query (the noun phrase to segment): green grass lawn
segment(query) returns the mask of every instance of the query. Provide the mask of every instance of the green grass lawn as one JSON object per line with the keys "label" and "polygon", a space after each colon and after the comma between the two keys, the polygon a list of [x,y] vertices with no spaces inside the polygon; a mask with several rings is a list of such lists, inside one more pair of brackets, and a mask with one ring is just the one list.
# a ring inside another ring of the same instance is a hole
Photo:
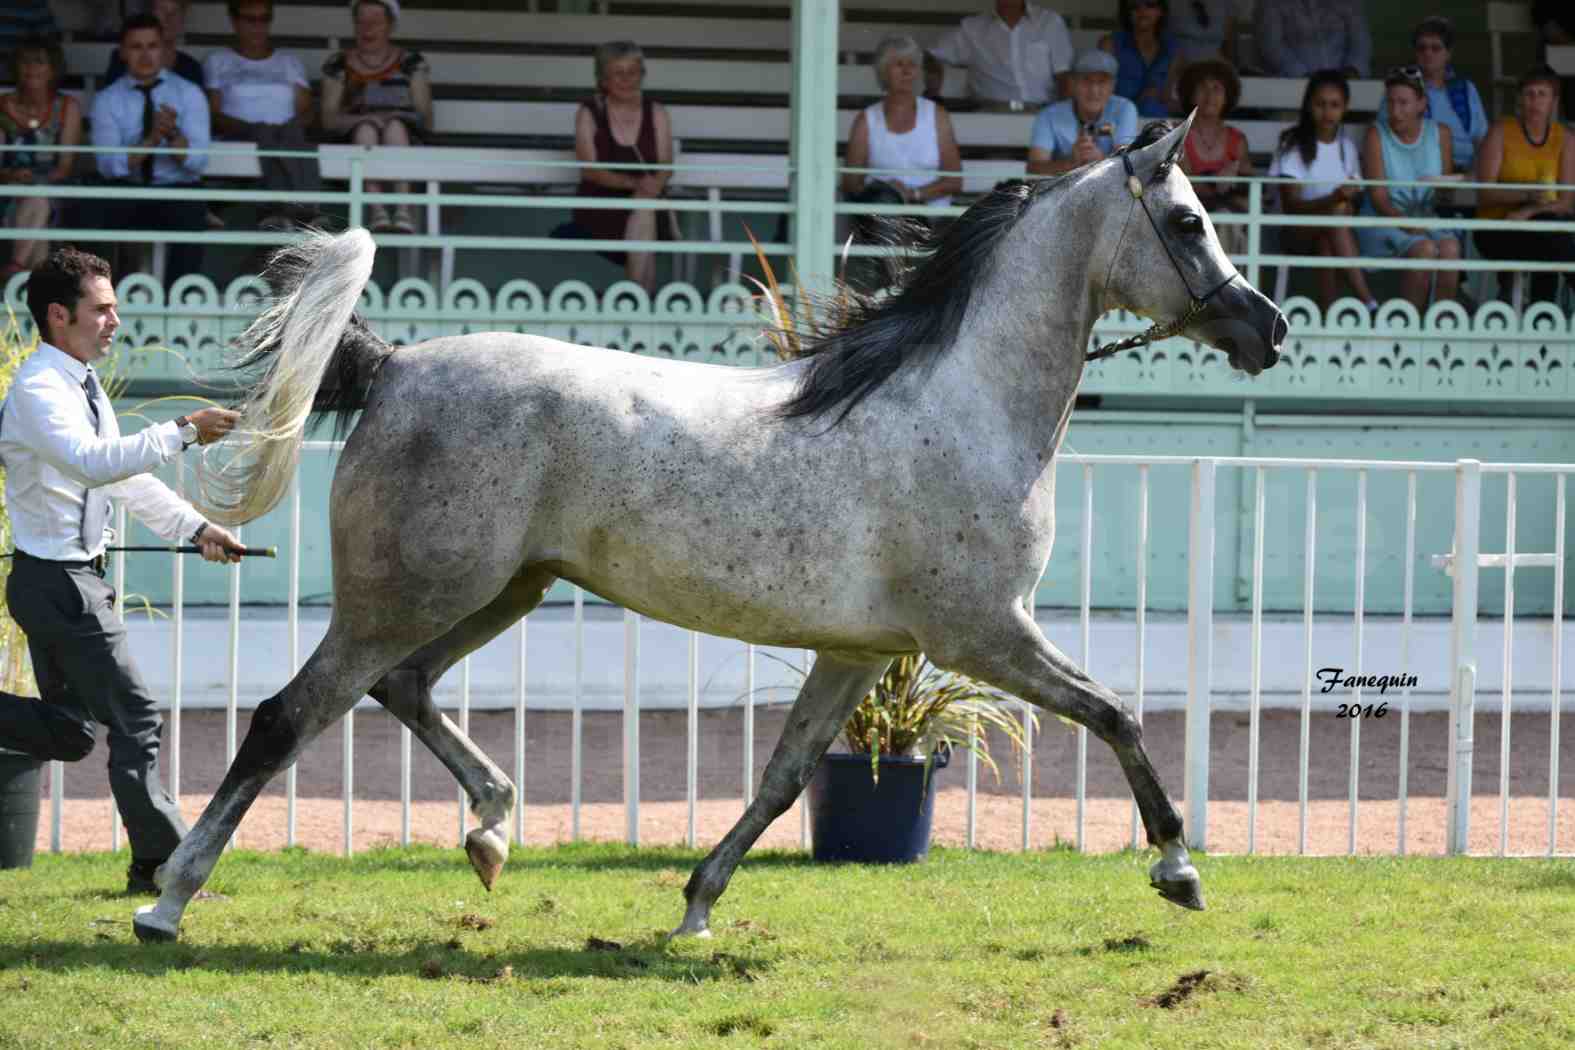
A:
{"label": "green grass lawn", "polygon": [[1210,911],[1191,914],[1160,901],[1146,885],[1148,855],[992,854],[939,850],[924,864],[901,868],[817,867],[799,854],[764,853],[748,858],[714,913],[715,939],[663,942],[681,914],[681,889],[697,853],[594,845],[516,852],[493,894],[483,892],[458,849],[382,850],[348,860],[299,852],[225,855],[208,887],[226,896],[189,907],[179,945],[139,946],[129,926],[134,900],[122,897],[125,855],[39,856],[32,871],[0,871],[0,1047],[927,1047],[1254,1048],[1351,1047],[1568,1048],[1575,1045],[1575,863],[1518,860],[1199,858]]}

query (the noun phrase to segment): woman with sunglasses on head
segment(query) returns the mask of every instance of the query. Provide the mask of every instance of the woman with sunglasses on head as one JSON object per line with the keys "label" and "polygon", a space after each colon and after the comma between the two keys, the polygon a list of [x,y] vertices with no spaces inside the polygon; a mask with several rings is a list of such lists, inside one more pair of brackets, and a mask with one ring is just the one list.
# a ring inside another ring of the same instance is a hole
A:
{"label": "woman with sunglasses on head", "polygon": [[[1575,192],[1538,187],[1575,183],[1575,135],[1556,120],[1561,86],[1557,73],[1543,65],[1520,77],[1517,115],[1500,119],[1481,144],[1477,154],[1475,177],[1478,182],[1498,182],[1518,185],[1501,189],[1490,188],[1478,190],[1478,218],[1569,222],[1575,210]],[[1476,230],[1475,243],[1483,255],[1496,259],[1559,262],[1575,265],[1575,236],[1567,232],[1514,230]],[[1558,273],[1546,272],[1531,275],[1532,300],[1549,301],[1555,297]]]}
{"label": "woman with sunglasses on head", "polygon": [[1114,93],[1135,103],[1141,118],[1164,118],[1169,112],[1168,96],[1173,63],[1176,57],[1175,41],[1167,31],[1168,0],[1119,0],[1118,15],[1121,30],[1103,37],[1098,45],[1116,58],[1118,65]]}
{"label": "woman with sunglasses on head", "polygon": [[[1360,178],[1359,152],[1345,132],[1342,122],[1349,104],[1349,84],[1341,71],[1328,68],[1312,74],[1306,87],[1297,124],[1283,132],[1268,174],[1302,180],[1279,186],[1282,210],[1290,216],[1328,216],[1335,221],[1326,226],[1279,227],[1281,239],[1292,252],[1330,257],[1356,258],[1359,249],[1350,227],[1339,224],[1339,218],[1354,215],[1362,190],[1348,181]],[[1378,306],[1360,268],[1355,266],[1339,269],[1321,267],[1316,270],[1320,302],[1326,309],[1336,296],[1336,273],[1343,275],[1352,292],[1372,311]]]}
{"label": "woman with sunglasses on head", "polygon": [[[1473,168],[1477,146],[1487,135],[1490,125],[1479,91],[1469,79],[1457,75],[1451,63],[1454,34],[1450,21],[1440,16],[1430,16],[1419,23],[1413,32],[1413,45],[1417,67],[1422,75],[1426,96],[1426,115],[1450,131],[1455,171],[1469,172]],[[1378,117],[1381,122],[1387,117],[1387,100],[1380,102]]]}
{"label": "woman with sunglasses on head", "polygon": [[[1362,148],[1363,176],[1372,180],[1409,180],[1434,179],[1453,172],[1451,130],[1426,116],[1427,99],[1421,69],[1411,66],[1391,70],[1384,80],[1386,115],[1367,129]],[[1360,227],[1356,233],[1364,255],[1376,258],[1403,258],[1430,260],[1458,260],[1461,255],[1460,239],[1455,231],[1401,225],[1396,227]],[[1371,186],[1360,214],[1404,219],[1436,217],[1431,186]],[[1402,270],[1402,295],[1420,310],[1426,308],[1431,284],[1438,300],[1454,299],[1458,290],[1460,271],[1447,266]]]}

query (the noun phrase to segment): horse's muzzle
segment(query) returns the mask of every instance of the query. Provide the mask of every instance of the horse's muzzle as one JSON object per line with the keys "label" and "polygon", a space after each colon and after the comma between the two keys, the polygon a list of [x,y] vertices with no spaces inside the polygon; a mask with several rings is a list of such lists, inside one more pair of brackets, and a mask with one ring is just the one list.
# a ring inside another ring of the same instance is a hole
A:
{"label": "horse's muzzle", "polygon": [[1281,348],[1288,333],[1288,325],[1282,312],[1267,298],[1243,281],[1237,280],[1225,288],[1211,301],[1187,334],[1224,352],[1232,367],[1254,376],[1279,362]]}

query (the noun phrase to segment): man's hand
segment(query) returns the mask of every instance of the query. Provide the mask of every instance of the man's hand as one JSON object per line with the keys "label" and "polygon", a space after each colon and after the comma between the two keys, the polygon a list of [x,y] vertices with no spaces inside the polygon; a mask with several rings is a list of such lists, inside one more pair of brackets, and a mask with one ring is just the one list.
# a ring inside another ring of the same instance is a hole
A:
{"label": "man's hand", "polygon": [[240,417],[240,413],[226,409],[214,407],[201,409],[188,415],[186,419],[198,429],[198,444],[207,445],[219,440],[233,430]]}
{"label": "man's hand", "polygon": [[242,553],[246,549],[234,536],[221,526],[208,523],[196,541],[204,559],[211,562],[240,562]]}
{"label": "man's hand", "polygon": [[153,133],[157,141],[162,141],[174,136],[178,130],[178,112],[168,105],[164,105],[156,112]]}
{"label": "man's hand", "polygon": [[1083,165],[1104,159],[1104,155],[1092,138],[1086,132],[1082,132],[1074,144],[1072,155],[1073,160],[1079,165]]}

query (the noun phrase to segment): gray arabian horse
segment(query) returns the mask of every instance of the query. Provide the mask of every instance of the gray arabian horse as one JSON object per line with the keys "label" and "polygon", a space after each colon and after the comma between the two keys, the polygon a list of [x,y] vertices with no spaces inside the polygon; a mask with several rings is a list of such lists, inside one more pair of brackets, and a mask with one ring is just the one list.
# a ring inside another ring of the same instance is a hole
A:
{"label": "gray arabian horse", "polygon": [[707,935],[710,912],[749,847],[797,798],[851,710],[897,655],[925,651],[937,666],[976,678],[1093,730],[1118,756],[1159,857],[1149,879],[1168,901],[1201,909],[1201,883],[1184,844],[1182,820],[1155,775],[1130,708],[1045,640],[1028,610],[1052,550],[1054,458],[1068,421],[1096,317],[1123,308],[1224,351],[1233,367],[1253,375],[1274,364],[1287,327],[1279,310],[1235,274],[1175,157],[1191,120],[1172,130],[1153,124],[1127,152],[1053,180],[1002,185],[947,227],[896,293],[821,339],[812,354],[773,369],[747,369],[642,357],[519,334],[468,334],[395,350],[362,327],[353,312],[372,267],[374,243],[364,230],[313,238],[276,256],[269,273],[281,298],[240,341],[266,369],[247,396],[237,457],[205,478],[205,505],[216,521],[245,522],[275,507],[289,487],[310,412],[365,405],[339,461],[330,493],[334,607],[326,637],[289,684],[258,706],[243,744],[204,814],[161,871],[162,896],[133,920],[142,941],[175,939],[183,913],[261,789],[362,696],[372,694],[442,760],[468,792],[478,822],[465,850],[489,889],[506,861],[514,785],[433,703],[432,686],[448,668],[529,613],[559,578],[655,620],[755,643],[817,651],[753,803],[689,878],[679,934]]}

